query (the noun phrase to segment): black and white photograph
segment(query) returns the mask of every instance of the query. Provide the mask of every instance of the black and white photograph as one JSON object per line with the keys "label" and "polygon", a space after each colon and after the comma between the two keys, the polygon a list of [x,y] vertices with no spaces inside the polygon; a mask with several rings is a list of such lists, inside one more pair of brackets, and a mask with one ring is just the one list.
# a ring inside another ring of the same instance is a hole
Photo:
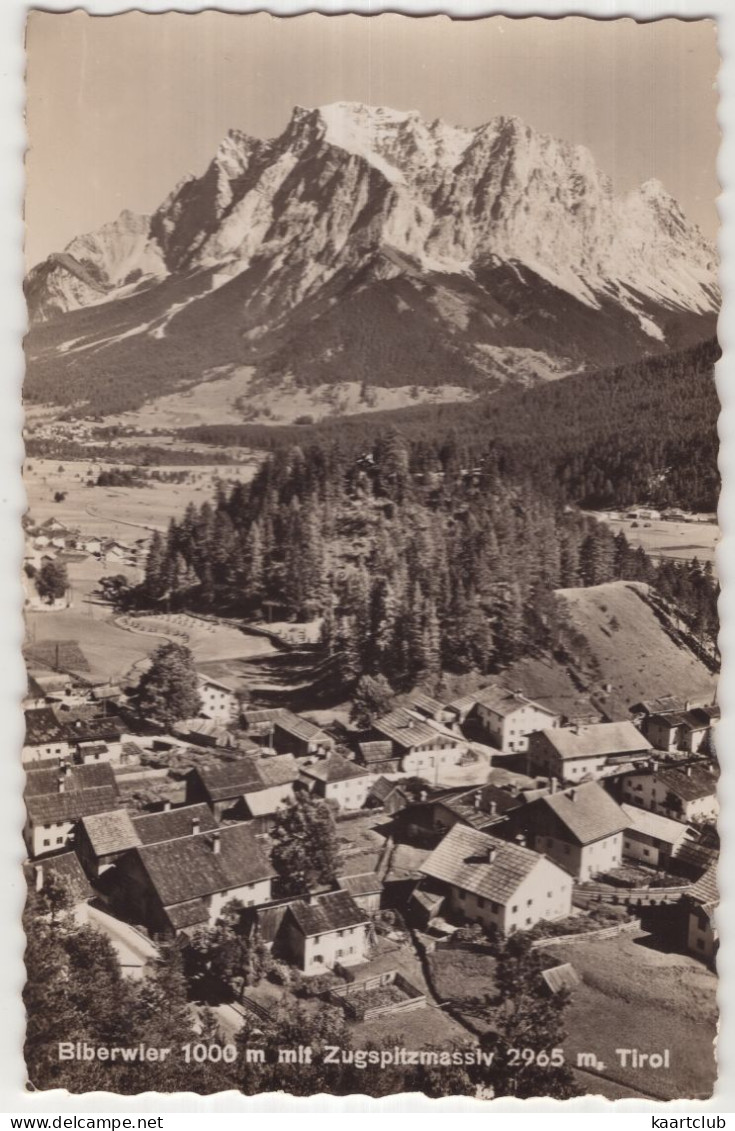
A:
{"label": "black and white photograph", "polygon": [[26,31],[24,492],[22,583],[25,621],[24,776],[25,1085],[30,1092],[368,1096],[708,1101],[717,1088],[718,976],[718,414],[718,45],[716,20],[324,15],[87,13],[30,11]]}

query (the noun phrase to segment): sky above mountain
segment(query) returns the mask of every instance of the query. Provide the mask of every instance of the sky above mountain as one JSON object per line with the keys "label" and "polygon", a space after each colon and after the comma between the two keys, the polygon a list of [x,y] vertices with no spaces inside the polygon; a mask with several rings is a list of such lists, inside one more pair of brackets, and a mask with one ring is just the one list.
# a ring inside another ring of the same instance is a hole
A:
{"label": "sky above mountain", "polygon": [[418,111],[428,121],[439,118],[458,126],[475,126],[498,114],[518,115],[534,129],[589,146],[619,192],[656,177],[709,238],[716,236],[716,158],[719,135],[716,119],[717,50],[714,22],[664,20],[642,26],[631,21],[508,19],[457,21],[390,16],[304,17],[236,16],[213,12],[200,15],[130,13],[112,17],[35,12],[30,16],[28,38],[28,120],[27,261],[29,266],[127,208],[149,213],[182,175],[202,172],[221,138],[233,127],[262,138],[280,135],[296,103],[309,107],[347,100]]}

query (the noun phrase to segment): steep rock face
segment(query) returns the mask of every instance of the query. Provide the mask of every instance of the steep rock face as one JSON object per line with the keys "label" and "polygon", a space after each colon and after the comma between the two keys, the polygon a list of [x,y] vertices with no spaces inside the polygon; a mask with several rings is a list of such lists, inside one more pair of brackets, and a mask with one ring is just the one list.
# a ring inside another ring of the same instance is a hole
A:
{"label": "steep rock face", "polygon": [[[526,349],[542,354],[557,373],[617,357],[626,359],[697,336],[698,319],[710,333],[719,302],[716,253],[657,181],[618,198],[587,149],[535,133],[517,118],[500,116],[473,130],[423,120],[418,113],[339,103],[313,110],[297,107],[281,137],[265,141],[231,130],[202,176],[185,178],[149,218],[128,213],[35,268],[26,282],[31,319],[39,323],[89,306],[100,312],[85,322],[88,343],[144,337],[183,342],[196,331],[199,346],[208,325],[226,326],[227,350],[218,342],[211,364],[269,359],[268,371],[293,372],[299,361],[296,342],[308,328],[311,367],[302,380],[330,379],[330,358],[350,366],[351,348],[337,324],[345,303],[359,324],[376,316],[413,321],[416,337],[434,336],[444,378],[471,382],[497,378],[497,349]],[[380,352],[365,338],[367,354],[342,378],[383,380]],[[45,364],[51,343],[64,344],[64,329],[43,336]],[[142,291],[148,296],[141,304],[127,301]]]}

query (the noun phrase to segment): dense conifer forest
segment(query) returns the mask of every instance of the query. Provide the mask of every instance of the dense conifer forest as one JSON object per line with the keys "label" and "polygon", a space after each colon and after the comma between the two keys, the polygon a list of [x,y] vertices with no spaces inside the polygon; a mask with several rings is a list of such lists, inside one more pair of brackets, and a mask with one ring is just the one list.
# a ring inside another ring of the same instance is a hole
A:
{"label": "dense conifer forest", "polygon": [[220,489],[215,500],[197,508],[192,503],[179,521],[172,521],[166,537],[155,535],[150,546],[144,582],[131,598],[145,607],[210,609],[239,616],[299,619],[323,618],[322,643],[334,662],[335,676],[346,689],[363,674],[384,675],[395,690],[437,683],[443,670],[489,672],[529,653],[565,650],[570,633],[553,590],[625,579],[648,582],[679,603],[701,643],[712,642],[716,629],[716,590],[709,567],[663,562],[659,568],[618,534],[560,500],[554,485],[542,491],[532,477],[511,471],[491,440],[472,468],[461,468],[424,441],[410,441],[394,428],[357,457],[346,445],[319,443],[278,449],[265,461],[250,484]]}
{"label": "dense conifer forest", "polygon": [[283,427],[260,425],[206,425],[183,430],[192,441],[271,450],[308,443],[335,444],[353,451],[371,447],[392,424],[411,442],[411,470],[418,471],[435,463],[448,474],[474,465],[491,442],[500,467],[515,475],[524,474],[548,490],[553,482],[559,498],[592,508],[625,506],[638,502],[710,512],[716,510],[719,491],[717,419],[720,407],[714,381],[714,365],[721,351],[712,339],[691,348],[597,373],[586,372],[522,390],[512,384],[476,402],[445,405],[424,405],[401,410],[322,420],[319,424]]}

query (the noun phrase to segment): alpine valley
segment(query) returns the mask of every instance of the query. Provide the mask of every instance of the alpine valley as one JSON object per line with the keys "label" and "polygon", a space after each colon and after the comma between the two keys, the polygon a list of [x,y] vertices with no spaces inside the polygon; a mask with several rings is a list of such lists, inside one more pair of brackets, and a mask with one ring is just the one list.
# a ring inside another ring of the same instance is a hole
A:
{"label": "alpine valley", "polygon": [[588,150],[535,132],[517,118],[500,116],[474,129],[424,121],[417,113],[340,102],[317,109],[295,108],[282,136],[266,141],[232,129],[203,175],[184,178],[150,217],[127,212],[33,268],[26,281],[31,324],[27,340],[26,402],[82,417],[111,418],[190,397],[216,400],[215,389],[225,389],[219,416],[201,415],[209,423],[255,420],[272,412],[270,397],[288,395],[312,417],[474,399],[515,383],[526,387],[687,349],[714,335],[719,302],[717,253],[657,180],[618,196]]}

